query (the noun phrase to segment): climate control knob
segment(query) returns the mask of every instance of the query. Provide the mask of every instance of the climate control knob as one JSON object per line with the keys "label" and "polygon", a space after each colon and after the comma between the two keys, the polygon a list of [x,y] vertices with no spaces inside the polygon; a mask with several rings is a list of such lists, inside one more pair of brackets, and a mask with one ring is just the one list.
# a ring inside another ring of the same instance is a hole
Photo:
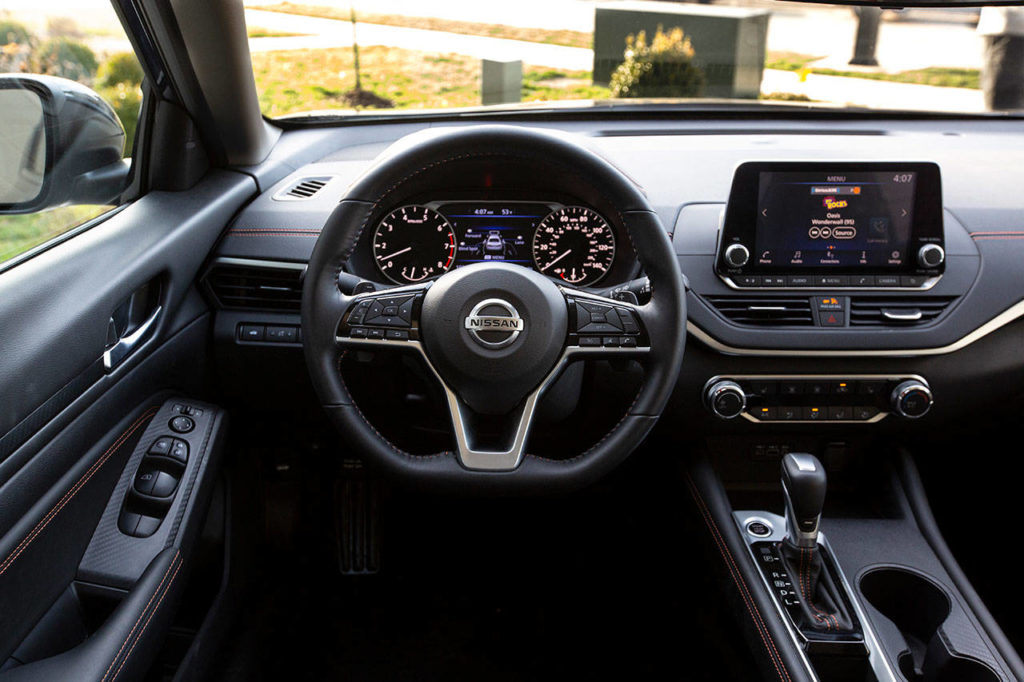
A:
{"label": "climate control knob", "polygon": [[725,249],[724,256],[724,260],[729,266],[736,267],[741,267],[747,264],[749,260],[750,254],[749,250],[743,244],[731,244]]}
{"label": "climate control knob", "polygon": [[893,411],[903,417],[914,419],[924,416],[930,409],[933,403],[932,394],[927,384],[919,380],[907,380],[899,384],[892,392],[891,399]]}
{"label": "climate control knob", "polygon": [[943,248],[936,244],[926,244],[920,248],[917,255],[917,259],[919,266],[926,268],[932,268],[937,267],[943,263],[945,258],[945,253]]}
{"label": "climate control knob", "polygon": [[746,407],[746,394],[736,382],[727,380],[721,380],[712,384],[706,389],[704,398],[706,407],[717,416],[723,419],[732,419],[740,415]]}

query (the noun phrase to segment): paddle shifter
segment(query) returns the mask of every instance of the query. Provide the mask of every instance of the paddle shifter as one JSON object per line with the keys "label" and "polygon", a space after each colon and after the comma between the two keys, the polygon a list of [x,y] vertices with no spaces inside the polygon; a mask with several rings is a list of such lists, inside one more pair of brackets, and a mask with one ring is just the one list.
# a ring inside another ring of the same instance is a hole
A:
{"label": "paddle shifter", "polygon": [[827,482],[825,471],[821,463],[815,456],[805,453],[789,453],[782,459],[782,482],[785,498],[787,522],[787,541],[800,548],[815,548],[817,544],[820,519],[825,497]]}

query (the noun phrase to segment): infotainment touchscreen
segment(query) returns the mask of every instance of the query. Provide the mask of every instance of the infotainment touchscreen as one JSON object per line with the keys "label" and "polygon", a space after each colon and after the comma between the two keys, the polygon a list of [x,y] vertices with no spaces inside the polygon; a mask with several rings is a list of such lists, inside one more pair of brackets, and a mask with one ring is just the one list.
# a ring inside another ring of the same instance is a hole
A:
{"label": "infotainment touchscreen", "polygon": [[866,266],[872,269],[900,268],[906,263],[913,224],[917,172],[859,172],[835,173],[760,172],[758,180],[757,221],[753,253],[758,265],[801,267]]}
{"label": "infotainment touchscreen", "polygon": [[819,278],[801,279],[796,275],[860,275],[859,279],[820,280],[844,282],[903,282],[905,278],[938,276],[945,267],[940,174],[937,164],[926,162],[748,162],[737,168],[727,206],[715,269],[736,284],[753,282],[758,286],[779,286],[777,275],[785,276],[785,282],[819,282]]}

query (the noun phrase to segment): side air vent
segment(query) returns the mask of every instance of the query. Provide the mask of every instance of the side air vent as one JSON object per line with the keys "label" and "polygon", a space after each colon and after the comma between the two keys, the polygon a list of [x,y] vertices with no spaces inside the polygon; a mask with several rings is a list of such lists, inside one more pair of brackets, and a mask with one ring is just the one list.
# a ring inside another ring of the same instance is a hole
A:
{"label": "side air vent", "polygon": [[221,308],[246,309],[256,309],[272,311],[300,312],[302,288],[301,277],[305,266],[285,264],[250,264],[216,263],[204,278],[208,289]]}
{"label": "side air vent", "polygon": [[734,323],[755,326],[813,326],[814,322],[809,297],[761,296],[710,296],[705,299],[719,312]]}
{"label": "side air vent", "polygon": [[312,198],[319,192],[332,180],[332,176],[305,177],[304,178],[280,191],[273,197],[275,200],[286,201],[292,201],[307,200]]}
{"label": "side air vent", "polygon": [[850,325],[866,327],[891,327],[924,325],[935,321],[941,316],[954,299],[949,297],[852,297],[850,304]]}

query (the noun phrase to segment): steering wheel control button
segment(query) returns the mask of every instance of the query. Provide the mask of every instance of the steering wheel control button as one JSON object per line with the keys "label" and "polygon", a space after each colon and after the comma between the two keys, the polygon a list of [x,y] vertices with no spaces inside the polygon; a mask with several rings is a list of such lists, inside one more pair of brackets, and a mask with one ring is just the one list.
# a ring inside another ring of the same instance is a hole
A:
{"label": "steering wheel control button", "polygon": [[163,436],[154,441],[146,453],[153,455],[166,456],[170,454],[174,440],[173,438],[167,436]]}
{"label": "steering wheel control button", "polygon": [[771,526],[765,522],[760,520],[752,520],[747,524],[746,529],[747,533],[755,537],[762,538],[768,537],[772,534],[773,530]]}
{"label": "steering wheel control button", "polygon": [[381,329],[368,329],[366,338],[371,339],[377,340],[381,340],[385,338],[385,330]]}
{"label": "steering wheel control button", "polygon": [[930,409],[933,403],[932,393],[926,384],[917,380],[908,380],[899,384],[892,392],[891,399],[893,410],[898,414],[906,418],[916,419],[924,416]]}
{"label": "steering wheel control button", "polygon": [[151,495],[159,473],[156,469],[148,468],[141,468],[136,474],[133,486],[136,492],[146,495]]}
{"label": "steering wheel control button", "polygon": [[170,428],[174,431],[182,434],[191,432],[195,427],[195,423],[192,418],[185,416],[179,416],[171,419],[169,423]]}
{"label": "steering wheel control button", "polygon": [[178,485],[178,479],[172,475],[163,471],[156,472],[156,477],[153,482],[150,493],[152,496],[165,498],[174,494]]}
{"label": "steering wheel control button", "polygon": [[722,380],[714,383],[706,389],[704,397],[705,404],[712,413],[723,419],[732,419],[739,416],[746,408],[746,395],[742,388],[736,382],[728,380]]}
{"label": "steering wheel control button", "polygon": [[410,336],[408,331],[402,330],[392,329],[388,329],[385,333],[385,337],[387,340],[404,341],[409,340]]}
{"label": "steering wheel control button", "polygon": [[365,328],[357,327],[353,327],[350,331],[349,336],[352,338],[368,338],[368,330]]}
{"label": "steering wheel control button", "polygon": [[366,314],[369,309],[371,302],[370,300],[364,300],[355,305],[347,320],[350,325],[359,325],[364,322]]}
{"label": "steering wheel control button", "polygon": [[602,341],[601,337],[585,336],[581,336],[579,339],[579,347],[600,347]]}
{"label": "steering wheel control button", "polygon": [[464,326],[472,338],[483,347],[491,349],[500,349],[511,345],[526,328],[525,321],[514,306],[506,300],[498,298],[489,298],[477,303],[464,320]]}

